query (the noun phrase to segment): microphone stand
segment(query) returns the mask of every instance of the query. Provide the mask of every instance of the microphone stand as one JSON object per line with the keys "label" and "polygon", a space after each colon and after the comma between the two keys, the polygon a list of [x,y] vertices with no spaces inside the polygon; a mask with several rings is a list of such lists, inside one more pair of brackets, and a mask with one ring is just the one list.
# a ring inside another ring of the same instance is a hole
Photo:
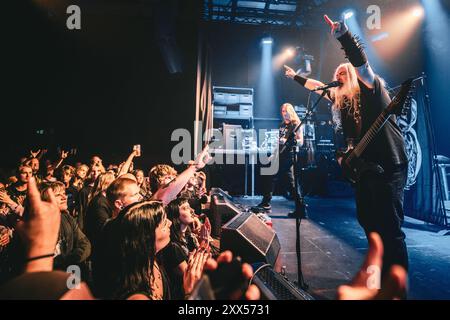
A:
{"label": "microphone stand", "polygon": [[[301,264],[301,239],[300,234],[301,220],[306,217],[306,205],[303,198],[300,188],[299,183],[299,169],[297,155],[297,150],[294,150],[293,154],[294,168],[294,179],[296,192],[295,203],[295,208],[294,215],[296,219],[296,243],[297,265],[298,277],[297,284],[301,289],[306,290],[308,289],[308,286],[304,280]],[[296,127],[290,134],[290,135],[280,151],[280,154],[293,147],[296,145],[296,134],[300,128],[307,118],[311,116],[315,110],[318,104],[325,95],[328,90],[323,90],[321,95],[314,104],[310,110],[308,105],[308,107],[306,115],[300,119],[300,123]]]}

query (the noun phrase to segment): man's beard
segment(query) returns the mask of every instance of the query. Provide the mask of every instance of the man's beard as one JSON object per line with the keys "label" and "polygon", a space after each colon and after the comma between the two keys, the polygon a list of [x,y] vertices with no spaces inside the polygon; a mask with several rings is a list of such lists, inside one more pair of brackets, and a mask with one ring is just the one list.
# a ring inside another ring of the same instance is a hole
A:
{"label": "man's beard", "polygon": [[348,82],[344,83],[343,84],[343,85],[336,88],[336,92],[340,95],[348,96],[351,95],[351,91]]}

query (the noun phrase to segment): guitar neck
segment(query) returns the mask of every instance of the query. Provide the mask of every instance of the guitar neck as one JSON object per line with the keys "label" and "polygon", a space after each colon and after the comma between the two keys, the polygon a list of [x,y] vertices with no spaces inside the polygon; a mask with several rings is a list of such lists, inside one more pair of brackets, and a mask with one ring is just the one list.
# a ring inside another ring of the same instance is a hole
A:
{"label": "guitar neck", "polygon": [[375,137],[388,120],[391,115],[395,113],[399,115],[402,108],[412,84],[413,79],[411,78],[402,83],[403,84],[399,92],[390,103],[383,111],[372,125],[358,144],[354,149],[347,159],[349,162],[353,156],[361,157],[361,155],[369,144]]}
{"label": "guitar neck", "polygon": [[362,156],[361,155],[377,134],[385,124],[389,118],[391,114],[385,109],[378,117],[355,148],[353,152],[358,157]]}

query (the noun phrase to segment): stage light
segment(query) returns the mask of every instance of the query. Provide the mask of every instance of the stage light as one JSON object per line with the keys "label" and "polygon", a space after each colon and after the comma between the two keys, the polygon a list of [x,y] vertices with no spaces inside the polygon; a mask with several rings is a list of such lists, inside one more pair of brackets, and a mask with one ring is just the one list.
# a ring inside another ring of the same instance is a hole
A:
{"label": "stage light", "polygon": [[272,63],[273,55],[273,38],[266,34],[262,39],[261,52],[261,66],[259,78],[259,82],[257,86],[256,93],[256,99],[259,110],[262,114],[267,113],[266,116],[270,115],[275,105],[276,105],[275,100],[274,72]]}
{"label": "stage light", "polygon": [[380,41],[384,39],[387,39],[389,37],[389,33],[388,32],[384,32],[382,33],[381,33],[371,37],[371,41],[374,42]]}
{"label": "stage light", "polygon": [[350,18],[354,15],[354,12],[352,11],[347,11],[345,12],[344,12],[343,16],[344,20],[346,20]]}
{"label": "stage light", "polygon": [[288,60],[292,60],[296,55],[297,53],[297,49],[293,47],[288,47],[273,57],[273,68],[274,70],[278,70],[283,67],[283,65],[287,63]]}
{"label": "stage light", "polygon": [[378,53],[384,60],[388,61],[393,59],[404,53],[404,49],[408,46],[419,30],[423,21],[424,9],[421,5],[416,5],[404,9],[404,10],[387,14],[383,18],[383,28],[384,32],[388,37],[382,35],[384,34],[374,35],[373,40],[374,45]]}
{"label": "stage light", "polygon": [[262,44],[269,45],[271,45],[273,43],[273,39],[271,37],[267,37],[262,39]]}
{"label": "stage light", "polygon": [[419,7],[414,8],[412,11],[413,16],[418,17],[422,17],[424,14],[424,8],[421,6],[417,6]]}
{"label": "stage light", "polygon": [[424,26],[425,34],[424,38],[425,48],[425,68],[427,75],[427,82],[430,92],[430,97],[432,109],[435,119],[435,129],[439,128],[435,134],[437,145],[446,146],[448,151],[448,135],[444,131],[448,126],[448,119],[450,119],[450,110],[448,107],[449,95],[448,90],[450,63],[450,43],[448,39],[450,32],[450,21],[448,17],[448,11],[444,3],[449,1],[427,0],[422,0],[421,3],[424,9]]}
{"label": "stage light", "polygon": [[294,56],[296,51],[294,50],[296,49],[291,48],[287,48],[285,52],[286,56],[289,58],[295,57]]}

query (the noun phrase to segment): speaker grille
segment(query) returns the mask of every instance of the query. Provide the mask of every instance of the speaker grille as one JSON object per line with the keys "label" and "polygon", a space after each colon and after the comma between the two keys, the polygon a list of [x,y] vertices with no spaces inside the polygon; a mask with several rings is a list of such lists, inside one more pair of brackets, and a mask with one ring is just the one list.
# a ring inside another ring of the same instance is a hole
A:
{"label": "speaker grille", "polygon": [[267,243],[271,243],[274,236],[274,232],[262,222],[259,218],[252,214],[248,219],[249,221],[238,228],[239,233],[240,233],[252,244],[261,252],[266,255],[268,248]]}
{"label": "speaker grille", "polygon": [[245,224],[243,223],[253,214],[246,212],[239,215],[238,215],[233,219],[227,223],[224,227],[225,228],[234,229],[238,229],[241,224]]}
{"label": "speaker grille", "polygon": [[265,261],[265,262],[274,265],[281,247],[276,233],[270,228],[253,213],[246,212],[239,214],[222,227],[221,240],[221,250],[231,250],[233,253],[242,257],[244,261],[251,263]]}

